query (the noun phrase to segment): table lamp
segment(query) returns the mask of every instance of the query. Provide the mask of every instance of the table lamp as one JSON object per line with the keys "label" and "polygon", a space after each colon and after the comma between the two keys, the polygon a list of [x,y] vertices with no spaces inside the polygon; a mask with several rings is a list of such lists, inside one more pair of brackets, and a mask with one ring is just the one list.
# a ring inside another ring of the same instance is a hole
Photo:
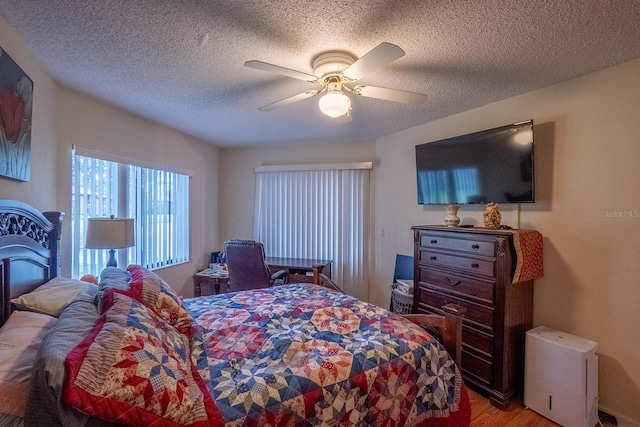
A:
{"label": "table lamp", "polygon": [[109,258],[107,264],[108,267],[112,266],[117,268],[117,263],[115,257],[115,250],[131,247],[135,245],[134,230],[134,218],[115,218],[112,214],[110,218],[88,218],[85,248],[90,249],[109,249]]}

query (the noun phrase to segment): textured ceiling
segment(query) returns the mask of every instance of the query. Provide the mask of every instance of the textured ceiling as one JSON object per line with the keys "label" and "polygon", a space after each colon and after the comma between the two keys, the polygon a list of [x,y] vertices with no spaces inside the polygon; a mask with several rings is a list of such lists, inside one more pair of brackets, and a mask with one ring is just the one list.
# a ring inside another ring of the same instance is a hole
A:
{"label": "textured ceiling", "polygon": [[[413,126],[573,78],[603,68],[640,57],[640,0],[429,0],[419,1],[185,0],[0,0],[0,13],[22,37],[35,56],[58,82],[220,146],[299,142],[373,139]],[[311,59],[323,51],[340,49],[360,57],[383,41],[399,45],[407,55],[361,79],[360,83],[428,94],[427,102],[417,107],[364,97],[353,98],[353,121],[339,124],[319,112],[316,96],[271,112],[258,112],[258,107],[317,87],[308,83],[242,66],[246,60],[259,60],[312,74]]]}

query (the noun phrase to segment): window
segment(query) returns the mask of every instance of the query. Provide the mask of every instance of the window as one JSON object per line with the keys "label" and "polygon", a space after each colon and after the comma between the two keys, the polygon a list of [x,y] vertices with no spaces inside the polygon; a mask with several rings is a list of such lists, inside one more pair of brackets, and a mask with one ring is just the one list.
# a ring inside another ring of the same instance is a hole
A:
{"label": "window", "polygon": [[119,266],[127,266],[122,260],[126,253],[126,262],[138,264],[150,269],[189,261],[189,176],[172,172],[137,166],[80,155],[75,153],[72,162],[72,277],[79,277],[85,274],[98,275],[106,265],[108,250],[89,250],[84,248],[87,218],[115,216],[135,218],[135,234],[136,246],[119,252],[120,257]]}
{"label": "window", "polygon": [[369,216],[369,176],[370,162],[350,165],[320,165],[300,167],[287,167],[269,166],[256,168],[256,191],[254,225],[254,239],[263,243],[267,256],[332,260],[332,279],[338,283],[346,293],[364,300],[368,299],[368,275],[367,271]]}

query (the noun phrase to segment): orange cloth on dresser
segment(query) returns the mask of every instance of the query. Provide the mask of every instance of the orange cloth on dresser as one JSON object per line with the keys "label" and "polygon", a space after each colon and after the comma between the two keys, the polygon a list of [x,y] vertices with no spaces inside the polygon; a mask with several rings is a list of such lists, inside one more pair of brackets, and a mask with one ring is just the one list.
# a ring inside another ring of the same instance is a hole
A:
{"label": "orange cloth on dresser", "polygon": [[543,255],[543,238],[542,234],[534,230],[513,230],[513,240],[517,256],[517,263],[512,283],[514,284],[536,279],[544,276]]}

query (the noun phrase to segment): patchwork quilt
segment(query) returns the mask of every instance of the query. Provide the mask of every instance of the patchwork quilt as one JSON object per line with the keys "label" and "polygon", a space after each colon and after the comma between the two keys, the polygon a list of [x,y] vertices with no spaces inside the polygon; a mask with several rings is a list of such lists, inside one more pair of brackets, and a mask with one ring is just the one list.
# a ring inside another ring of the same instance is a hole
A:
{"label": "patchwork quilt", "polygon": [[180,310],[180,322],[166,312],[166,305],[151,303],[134,291],[108,290],[102,303],[103,313],[93,330],[66,359],[67,378],[63,396],[65,402],[92,416],[128,425],[209,426],[468,426],[470,418],[469,400],[458,369],[444,349],[423,329],[384,309],[315,285],[296,284],[179,301],[192,321]]}

